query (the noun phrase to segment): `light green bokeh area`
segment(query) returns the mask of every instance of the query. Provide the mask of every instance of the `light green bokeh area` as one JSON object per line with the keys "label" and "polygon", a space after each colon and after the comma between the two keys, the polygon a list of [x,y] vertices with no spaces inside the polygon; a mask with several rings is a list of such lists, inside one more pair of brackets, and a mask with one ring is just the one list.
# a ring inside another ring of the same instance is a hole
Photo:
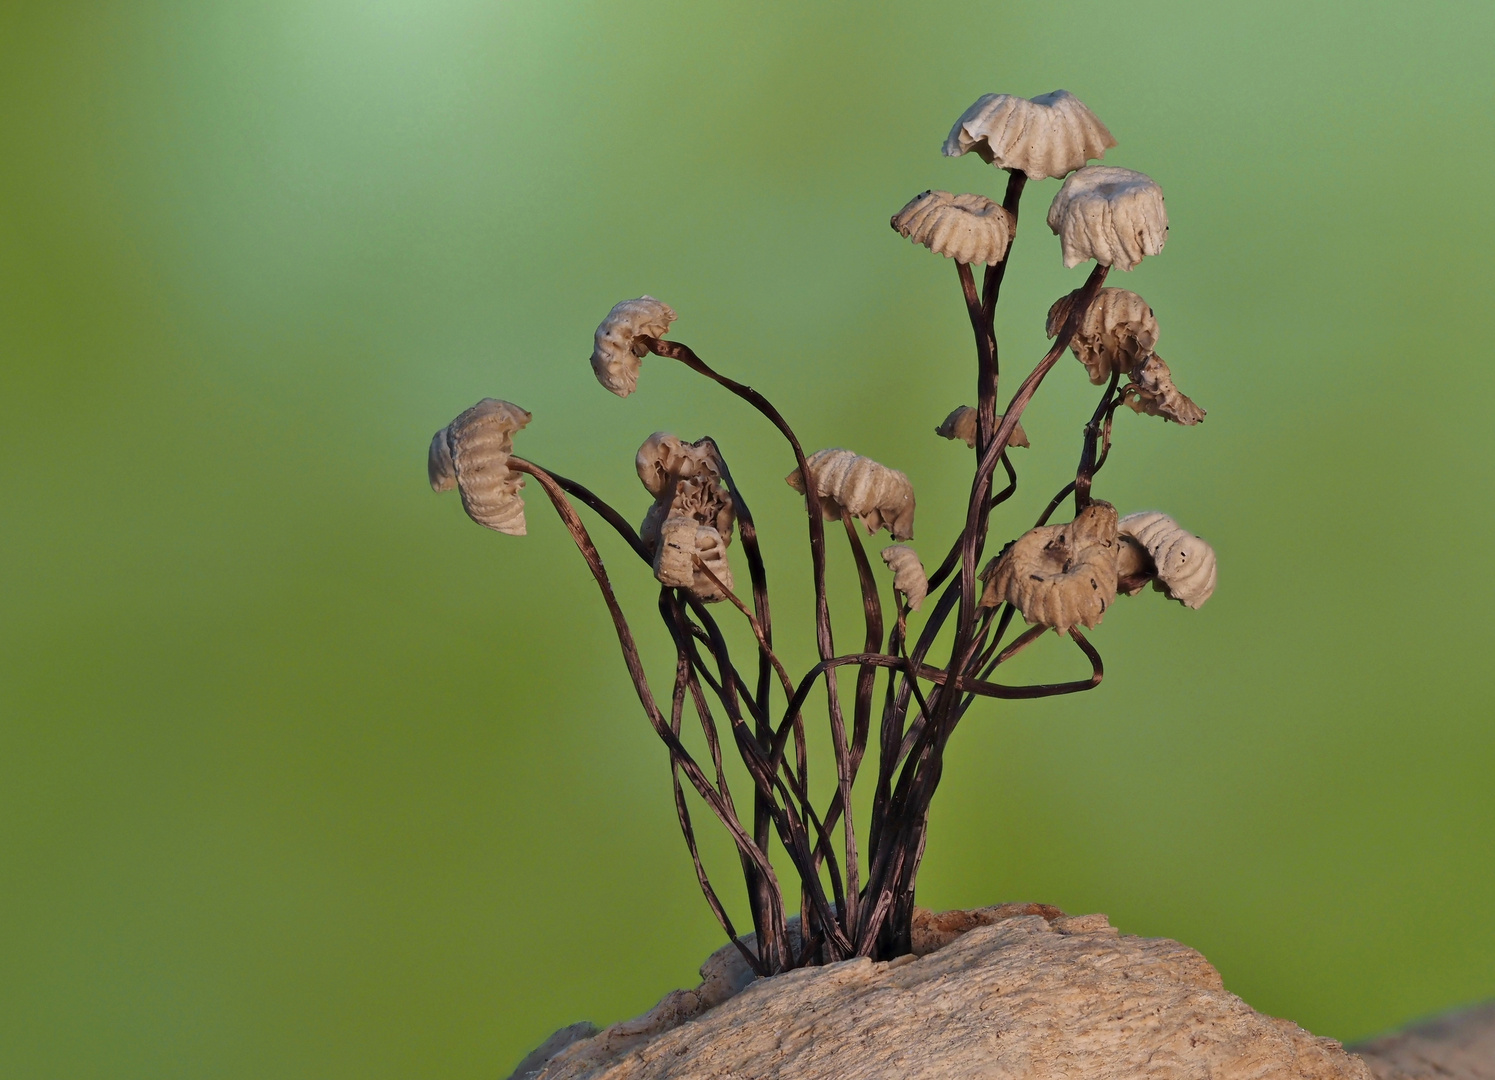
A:
{"label": "light green bokeh area", "polygon": [[[1178,382],[1211,413],[1192,431],[1125,413],[1097,493],[1126,509],[1161,506],[1217,545],[1220,592],[1198,613],[1147,594],[1118,604],[1094,635],[1108,662],[1104,687],[1069,699],[977,707],[954,739],[921,882],[922,903],[939,908],[1035,898],[1199,947],[1252,1005],[1346,1039],[1495,991],[1495,726],[1491,726],[1489,342],[1494,8],[1485,3],[753,4],[290,0],[256,3],[133,2],[0,6],[0,874],[0,1072],[19,1077],[498,1077],[558,1025],[641,1013],[719,944],[673,821],[665,756],[633,699],[596,589],[533,485],[526,539],[481,531],[426,487],[422,463],[430,433],[482,395],[509,397],[535,413],[520,450],[643,515],[631,454],[651,430],[718,436],[760,518],[785,652],[809,665],[808,561],[786,453],[757,416],[680,367],[649,358],[638,394],[622,402],[599,390],[585,364],[593,326],[615,300],[649,291],[680,311],[675,336],[778,401],[809,447],[844,444],[908,471],[920,491],[919,543],[928,558],[956,529],[970,461],[930,428],[971,392],[973,353],[952,267],[890,233],[887,216],[927,186],[1001,194],[1002,174],[937,152],[952,119],[981,92],[1075,90],[1120,139],[1105,161],[1151,172],[1169,193],[1168,251],[1115,282],[1150,299]],[[1030,186],[998,322],[1008,386],[1044,351],[1043,312],[1086,271],[1065,271],[1041,218],[1058,182]],[[1027,414],[1021,491],[996,531],[1014,536],[1064,480],[1096,392],[1066,359]],[[600,538],[659,680],[671,672],[649,578]],[[832,556],[841,644],[859,640],[849,559]],[[1016,674],[1068,676],[1081,661],[1051,638]],[[725,846],[707,844],[724,893],[737,895]]]}

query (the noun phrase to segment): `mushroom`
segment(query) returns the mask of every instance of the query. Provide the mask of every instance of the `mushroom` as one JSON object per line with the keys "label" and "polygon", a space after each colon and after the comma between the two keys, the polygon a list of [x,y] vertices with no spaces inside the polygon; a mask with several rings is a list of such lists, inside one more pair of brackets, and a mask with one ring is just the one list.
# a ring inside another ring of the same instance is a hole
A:
{"label": "mushroom", "polygon": [[1135,412],[1161,417],[1188,427],[1197,424],[1206,416],[1206,411],[1177,389],[1172,380],[1169,368],[1157,354],[1151,354],[1131,372],[1132,383],[1124,389],[1125,401]]}
{"label": "mushroom", "polygon": [[637,339],[644,336],[658,338],[665,334],[677,315],[669,306],[647,294],[639,298],[621,301],[612,308],[595,332],[591,364],[598,380],[609,391],[624,398],[635,390],[641,367],[641,357],[648,351]]}
{"label": "mushroom", "polygon": [[894,544],[882,549],[880,554],[883,560],[894,573],[894,588],[906,595],[910,610],[918,610],[928,591],[928,580],[921,561],[912,546]]}
{"label": "mushroom", "polygon": [[518,493],[525,483],[524,475],[508,469],[513,434],[529,424],[531,413],[507,401],[486,398],[461,414],[432,437],[428,458],[428,476],[433,490],[440,492],[458,488],[465,511],[478,524],[508,535],[526,535],[523,501]]}
{"label": "mushroom", "polygon": [[1065,267],[1072,267],[1087,259],[1131,271],[1145,257],[1160,253],[1166,240],[1167,217],[1160,185],[1142,173],[1114,167],[1087,166],[1068,176],[1050,207],[1046,221],[1053,232],[1060,236]]}
{"label": "mushroom", "polygon": [[1061,635],[1078,624],[1089,628],[1098,624],[1115,597],[1117,586],[1118,529],[1116,508],[1103,501],[1093,501],[1070,523],[1037,527],[1018,538],[983,570],[981,606],[992,607],[1006,601],[1018,609],[1029,624],[1052,627]]}
{"label": "mushroom", "polygon": [[1172,518],[1158,511],[1141,511],[1122,518],[1118,524],[1118,532],[1125,539],[1132,540],[1146,552],[1150,562],[1156,590],[1192,609],[1201,607],[1212,596],[1217,580],[1216,556],[1212,547],[1200,537],[1186,531]]}
{"label": "mushroom", "polygon": [[[726,550],[731,541],[735,511],[730,493],[722,485],[720,464],[709,438],[686,444],[669,433],[657,432],[644,442],[636,456],[636,469],[645,487],[655,498],[640,528],[640,539],[651,556],[655,577],[664,585],[689,589],[694,596],[706,602],[720,601],[734,585]],[[710,575],[695,564],[696,557],[710,570]]]}
{"label": "mushroom", "polygon": [[[959,439],[964,441],[968,447],[975,448],[979,417],[976,408],[962,405],[953,410],[935,430],[938,435],[951,440]],[[1019,420],[1008,442],[1008,448],[1017,447],[1027,448],[1031,445]],[[1002,414],[996,414],[995,422],[999,427],[1003,419]]]}
{"label": "mushroom", "polygon": [[960,116],[943,145],[943,154],[951,158],[972,151],[994,166],[1025,173],[1030,179],[1059,178],[1084,165],[1088,160],[1097,159],[1117,143],[1105,125],[1076,97],[1062,89],[1030,99],[1004,94],[984,94]]}
{"label": "mushroom", "polygon": [[[886,526],[895,540],[912,540],[915,509],[914,491],[906,475],[846,449],[830,448],[816,452],[806,460],[813,479],[824,519],[839,520],[843,509],[860,519],[869,535]],[[805,480],[797,468],[786,477],[786,482],[802,495],[806,492]]]}
{"label": "mushroom", "polygon": [[939,190],[929,190],[918,195],[889,220],[891,227],[902,235],[936,253],[966,264],[993,264],[1003,261],[1010,243],[1013,225],[1011,215],[1000,205],[978,194],[955,194]]}
{"label": "mushroom", "polygon": [[[1159,329],[1151,308],[1141,296],[1124,288],[1101,288],[1085,312],[1071,344],[1071,350],[1086,368],[1091,382],[1098,385],[1104,384],[1114,372],[1129,373],[1149,356],[1158,339]],[[1046,327],[1046,335],[1052,339],[1060,332],[1081,290],[1075,290],[1055,302],[1049,311]]]}

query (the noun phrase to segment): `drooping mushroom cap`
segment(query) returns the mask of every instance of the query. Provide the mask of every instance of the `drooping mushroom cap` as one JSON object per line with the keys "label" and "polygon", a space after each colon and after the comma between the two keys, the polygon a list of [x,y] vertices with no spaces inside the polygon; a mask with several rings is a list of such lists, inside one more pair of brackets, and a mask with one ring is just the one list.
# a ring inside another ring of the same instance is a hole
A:
{"label": "drooping mushroom cap", "polygon": [[703,439],[696,443],[686,443],[667,432],[656,432],[642,444],[636,456],[636,470],[640,479],[652,496],[660,497],[672,479],[684,479],[707,473],[718,479],[720,475],[720,468],[709,440]]}
{"label": "drooping mushroom cap", "polygon": [[1105,126],[1079,99],[1062,89],[1030,99],[1004,94],[984,94],[960,116],[943,145],[944,156],[953,157],[972,151],[992,165],[1025,173],[1030,179],[1059,178],[1101,156],[1117,143]]}
{"label": "drooping mushroom cap", "polygon": [[1167,219],[1161,187],[1145,174],[1115,167],[1091,166],[1075,171],[1065,181],[1048,211],[1047,222],[1052,231],[1060,237],[1065,267],[1072,267],[1088,259],[1125,270],[1133,269],[1144,257],[1161,253],[1166,239]]}
{"label": "drooping mushroom cap", "polygon": [[1172,380],[1169,368],[1158,355],[1152,354],[1132,372],[1133,385],[1128,387],[1127,404],[1137,413],[1158,416],[1188,427],[1197,424],[1206,416],[1206,411],[1178,390]]}
{"label": "drooping mushroom cap", "polygon": [[[1159,337],[1159,328],[1151,308],[1141,296],[1128,290],[1107,287],[1100,290],[1087,310],[1071,343],[1071,350],[1086,368],[1091,382],[1098,385],[1104,384],[1114,372],[1128,373],[1151,353]],[[1081,290],[1076,290],[1056,301],[1049,311],[1046,327],[1047,336],[1053,338],[1060,332]]]}
{"label": "drooping mushroom cap", "polygon": [[1156,511],[1143,511],[1123,517],[1118,524],[1118,532],[1123,538],[1135,540],[1149,556],[1156,576],[1153,587],[1190,608],[1197,609],[1212,595],[1217,581],[1216,555],[1212,547],[1202,539],[1186,531],[1171,517]]}
{"label": "drooping mushroom cap", "polygon": [[889,220],[892,228],[912,241],[923,245],[936,253],[966,264],[996,264],[1004,258],[1012,236],[1012,218],[1002,206],[978,194],[958,194],[930,189],[918,195]]}
{"label": "drooping mushroom cap", "polygon": [[880,554],[883,560],[894,573],[894,587],[906,595],[911,610],[918,610],[928,591],[928,580],[922,563],[914,549],[906,545],[896,544],[882,549]]}
{"label": "drooping mushroom cap", "polygon": [[642,336],[661,338],[677,315],[668,305],[646,294],[640,298],[622,301],[615,305],[596,330],[591,363],[599,382],[611,392],[624,398],[635,390],[641,367],[641,358],[647,350],[637,339]]}
{"label": "drooping mushroom cap", "polygon": [[[968,447],[975,448],[979,418],[977,410],[969,406],[960,406],[950,413],[942,424],[936,428],[936,434],[951,440],[959,439],[964,441]],[[1019,420],[1008,442],[1008,448],[1017,447],[1027,448],[1031,445]],[[1003,418],[1002,414],[996,414],[995,423],[1000,426]]]}
{"label": "drooping mushroom cap", "polygon": [[[895,540],[912,540],[915,509],[914,491],[906,475],[846,449],[828,448],[809,456],[806,463],[813,477],[825,520],[839,520],[843,508],[861,520],[869,534],[886,526]],[[786,482],[803,495],[807,489],[800,470],[796,469],[786,477]]]}
{"label": "drooping mushroom cap", "polygon": [[1021,536],[981,573],[985,584],[980,605],[993,607],[1005,601],[1014,605],[1030,624],[1052,627],[1062,634],[1075,626],[1095,627],[1115,598],[1117,582],[1118,529],[1116,511],[1110,503],[1095,500],[1070,523],[1038,527]]}
{"label": "drooping mushroom cap", "polygon": [[463,413],[433,436],[428,458],[428,473],[432,488],[439,492],[457,487],[466,513],[478,524],[508,535],[526,535],[524,508],[519,492],[526,482],[523,475],[508,468],[513,434],[528,424],[532,414],[511,403],[487,397]]}

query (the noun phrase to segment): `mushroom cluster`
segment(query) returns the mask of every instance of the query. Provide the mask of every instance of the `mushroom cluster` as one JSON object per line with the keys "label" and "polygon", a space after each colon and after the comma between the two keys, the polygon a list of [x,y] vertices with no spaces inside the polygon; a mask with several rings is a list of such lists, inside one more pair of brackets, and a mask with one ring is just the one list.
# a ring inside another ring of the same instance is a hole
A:
{"label": "mushroom cluster", "polygon": [[640,537],[651,558],[656,579],[663,585],[688,589],[697,599],[708,602],[721,601],[734,584],[726,550],[731,541],[736,511],[730,494],[722,484],[720,462],[709,437],[689,444],[666,432],[657,432],[643,443],[636,456],[636,470],[641,481],[654,499],[640,527]]}

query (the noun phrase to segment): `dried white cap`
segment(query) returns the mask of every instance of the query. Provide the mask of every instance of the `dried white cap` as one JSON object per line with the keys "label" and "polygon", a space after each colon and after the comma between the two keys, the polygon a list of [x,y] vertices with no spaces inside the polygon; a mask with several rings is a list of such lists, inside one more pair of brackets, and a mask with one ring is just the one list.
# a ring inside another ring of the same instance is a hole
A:
{"label": "dried white cap", "polygon": [[958,194],[930,189],[915,197],[897,214],[890,219],[891,227],[902,235],[936,253],[966,264],[995,264],[1005,257],[1012,236],[1012,218],[1002,206],[978,194]]}
{"label": "dried white cap", "polygon": [[1067,268],[1089,259],[1125,270],[1133,269],[1144,257],[1161,253],[1166,239],[1167,219],[1161,187],[1145,174],[1115,167],[1091,166],[1077,170],[1065,181],[1051,205],[1046,221],[1053,232],[1060,236],[1064,263]]}
{"label": "dried white cap", "polygon": [[1183,529],[1174,519],[1158,511],[1141,511],[1121,519],[1117,527],[1121,535],[1135,539],[1149,555],[1156,571],[1155,588],[1188,607],[1197,609],[1212,595],[1217,581],[1216,555],[1209,543]]}
{"label": "dried white cap", "polygon": [[636,339],[641,336],[662,337],[677,315],[668,305],[646,294],[640,298],[622,301],[614,306],[596,330],[591,363],[599,382],[611,392],[624,398],[635,390],[641,367],[641,358],[647,350]]}
{"label": "dried white cap", "polygon": [[1110,503],[1095,500],[1070,523],[1038,527],[1021,536],[981,573],[985,584],[980,605],[993,607],[1005,601],[1013,604],[1030,624],[1052,627],[1062,634],[1075,625],[1095,627],[1115,598],[1117,582],[1118,527],[1116,510]]}
{"label": "dried white cap", "polygon": [[[969,406],[961,406],[954,409],[936,429],[936,434],[951,440],[959,439],[964,441],[968,447],[975,448],[979,418],[977,410]],[[1031,445],[1019,420],[1008,442],[1008,448],[1017,447],[1027,448]],[[995,423],[1000,426],[1003,418],[1002,414],[996,414]]]}
{"label": "dried white cap", "polygon": [[642,444],[636,456],[636,469],[640,479],[648,491],[656,497],[662,494],[672,479],[683,479],[706,474],[715,479],[720,478],[720,466],[710,442],[704,438],[696,443],[686,443],[668,432],[656,432]]}
{"label": "dried white cap", "polygon": [[725,548],[730,544],[736,511],[730,494],[722,484],[720,462],[709,439],[686,443],[671,434],[657,431],[641,446],[635,458],[639,478],[655,498],[640,529],[640,538],[651,555],[656,578],[664,585],[687,588],[700,600],[715,601],[725,598],[721,588],[694,563],[698,556],[727,590],[734,586]]}
{"label": "dried white cap", "polygon": [[1178,390],[1172,381],[1170,370],[1160,357],[1153,353],[1131,373],[1133,384],[1126,396],[1127,403],[1134,411],[1164,418],[1186,426],[1196,425],[1205,417],[1206,411]]}
{"label": "dried white cap", "polygon": [[[1086,312],[1071,346],[1073,353],[1087,369],[1091,382],[1098,385],[1106,383],[1113,372],[1128,373],[1150,355],[1159,337],[1159,328],[1151,308],[1141,296],[1128,290],[1108,287],[1100,290]],[[1053,339],[1060,331],[1082,289],[1076,290],[1056,301],[1049,311],[1046,327],[1047,336]]]}
{"label": "dried white cap", "polygon": [[[912,539],[915,509],[914,491],[906,475],[846,449],[830,448],[816,452],[807,459],[826,520],[839,520],[843,507],[861,520],[869,534],[886,525],[895,540]],[[786,477],[786,482],[802,495],[807,490],[800,470],[796,469]]]}
{"label": "dried white cap", "polygon": [[1079,99],[1062,89],[1030,99],[1004,94],[984,94],[960,116],[943,145],[943,155],[954,158],[972,150],[990,164],[1025,173],[1031,179],[1061,177],[1102,155],[1117,143],[1105,126]]}
{"label": "dried white cap", "polygon": [[476,522],[498,532],[513,535],[526,535],[524,508],[519,492],[525,482],[524,475],[508,469],[513,434],[528,424],[532,414],[511,403],[487,397],[463,413],[433,436],[428,458],[428,473],[432,488],[438,492],[458,488],[465,511]]}
{"label": "dried white cap", "polygon": [[894,573],[894,587],[907,597],[910,609],[917,611],[928,592],[928,580],[922,563],[914,549],[906,545],[896,544],[882,549],[880,554],[883,560]]}

